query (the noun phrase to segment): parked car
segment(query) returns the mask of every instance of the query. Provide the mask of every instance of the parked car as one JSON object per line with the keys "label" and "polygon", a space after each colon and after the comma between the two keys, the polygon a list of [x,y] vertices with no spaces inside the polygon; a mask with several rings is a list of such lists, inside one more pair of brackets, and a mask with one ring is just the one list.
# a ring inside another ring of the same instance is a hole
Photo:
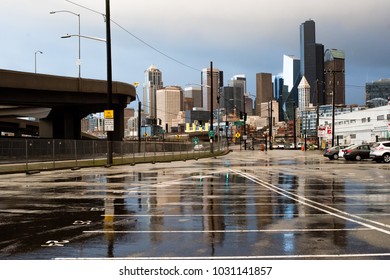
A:
{"label": "parked car", "polygon": [[349,147],[348,148],[344,150],[344,158],[347,160],[355,160],[359,161],[363,159],[368,159],[370,158],[370,154],[371,148],[369,144],[359,144],[361,145],[356,145]]}
{"label": "parked car", "polygon": [[357,144],[351,144],[353,145],[349,145],[345,147],[340,149],[339,152],[339,156],[338,154],[339,158],[343,158],[344,156],[344,151],[349,148],[351,148]]}
{"label": "parked car", "polygon": [[339,158],[339,154],[340,150],[345,148],[348,146],[344,145],[339,145],[341,146],[336,146],[325,149],[324,153],[324,157],[327,157],[332,160],[337,160]]}
{"label": "parked car", "polygon": [[386,163],[390,163],[390,141],[383,141],[385,142],[380,142],[374,143],[372,147],[371,146],[370,156],[374,161],[379,162],[383,161]]}
{"label": "parked car", "polygon": [[283,143],[274,143],[272,147],[274,148],[272,149],[284,149],[285,148],[285,144]]}
{"label": "parked car", "polygon": [[194,146],[193,150],[196,151],[203,151],[205,149],[203,145],[202,144],[198,144]]}

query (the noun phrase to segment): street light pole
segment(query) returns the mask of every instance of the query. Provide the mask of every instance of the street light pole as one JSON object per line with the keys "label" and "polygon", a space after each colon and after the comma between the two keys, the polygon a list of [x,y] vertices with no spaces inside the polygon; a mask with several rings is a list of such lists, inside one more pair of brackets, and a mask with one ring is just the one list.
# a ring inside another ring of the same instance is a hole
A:
{"label": "street light pole", "polygon": [[37,73],[37,53],[43,54],[43,52],[39,50],[35,52],[35,73]]}
{"label": "street light pole", "polygon": [[[136,93],[136,97],[138,101],[138,122],[137,127],[138,133],[138,151],[140,154],[141,150],[141,102],[138,96],[137,91]],[[139,82],[135,82],[134,85],[136,89],[136,91],[139,84],[140,84]]]}
{"label": "street light pole", "polygon": [[[111,24],[110,15],[110,1],[106,0],[106,31],[107,65],[107,110],[112,110],[112,70],[111,49],[111,29],[110,22]],[[113,136],[113,131],[107,131],[107,166],[111,166],[113,162],[113,142],[112,144]],[[115,116],[115,111],[114,114]]]}
{"label": "street light pole", "polygon": [[[210,80],[211,78],[210,87],[210,107],[210,130],[208,131],[213,131],[213,63],[211,60],[210,65]],[[213,153],[213,137],[210,137],[210,152]]]}
{"label": "street light pole", "polygon": [[61,10],[59,11],[54,11],[50,12],[50,14],[61,13],[61,12],[68,13],[72,14],[78,17],[78,38],[79,36],[78,43],[78,59],[77,63],[78,67],[78,75],[80,79],[81,77],[81,37],[84,37],[82,36],[81,35],[81,15],[79,14],[77,14],[71,11],[65,10]]}

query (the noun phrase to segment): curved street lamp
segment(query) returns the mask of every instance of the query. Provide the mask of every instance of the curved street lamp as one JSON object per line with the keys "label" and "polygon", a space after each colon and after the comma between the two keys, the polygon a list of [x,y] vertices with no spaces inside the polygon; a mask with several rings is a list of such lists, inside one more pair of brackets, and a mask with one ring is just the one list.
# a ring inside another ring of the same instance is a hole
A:
{"label": "curved street lamp", "polygon": [[35,73],[37,73],[37,53],[43,54],[43,52],[39,50],[38,49],[35,53]]}
{"label": "curved street lamp", "polygon": [[68,34],[60,37],[63,38],[67,38],[76,37],[89,39],[103,42],[106,42],[106,39],[90,36],[75,34]]}
{"label": "curved street lamp", "polygon": [[81,37],[81,25],[80,21],[81,22],[80,18],[81,18],[80,14],[77,14],[71,11],[65,10],[61,10],[57,11],[53,11],[49,13],[51,14],[62,13],[69,13],[74,15],[78,17],[78,31],[79,35],[78,56],[78,61],[77,61],[79,72],[79,78],[81,78]]}

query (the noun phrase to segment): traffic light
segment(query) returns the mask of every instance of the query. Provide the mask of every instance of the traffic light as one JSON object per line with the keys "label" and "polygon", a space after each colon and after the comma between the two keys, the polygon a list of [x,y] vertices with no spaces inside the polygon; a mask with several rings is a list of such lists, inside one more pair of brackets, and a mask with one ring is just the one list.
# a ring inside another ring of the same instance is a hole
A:
{"label": "traffic light", "polygon": [[245,122],[247,119],[247,113],[243,112],[240,111],[240,119],[243,119]]}

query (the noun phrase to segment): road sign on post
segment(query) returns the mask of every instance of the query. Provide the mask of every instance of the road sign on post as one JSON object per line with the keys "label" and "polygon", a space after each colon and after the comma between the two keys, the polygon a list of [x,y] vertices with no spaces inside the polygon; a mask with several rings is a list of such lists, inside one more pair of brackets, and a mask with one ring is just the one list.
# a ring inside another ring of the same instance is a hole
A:
{"label": "road sign on post", "polygon": [[194,137],[192,140],[192,142],[195,144],[193,145],[197,145],[199,142],[199,141],[198,137]]}
{"label": "road sign on post", "polygon": [[214,138],[215,134],[216,133],[212,130],[211,130],[208,132],[209,138]]}
{"label": "road sign on post", "polygon": [[105,110],[104,113],[104,125],[105,131],[114,131],[114,110]]}

